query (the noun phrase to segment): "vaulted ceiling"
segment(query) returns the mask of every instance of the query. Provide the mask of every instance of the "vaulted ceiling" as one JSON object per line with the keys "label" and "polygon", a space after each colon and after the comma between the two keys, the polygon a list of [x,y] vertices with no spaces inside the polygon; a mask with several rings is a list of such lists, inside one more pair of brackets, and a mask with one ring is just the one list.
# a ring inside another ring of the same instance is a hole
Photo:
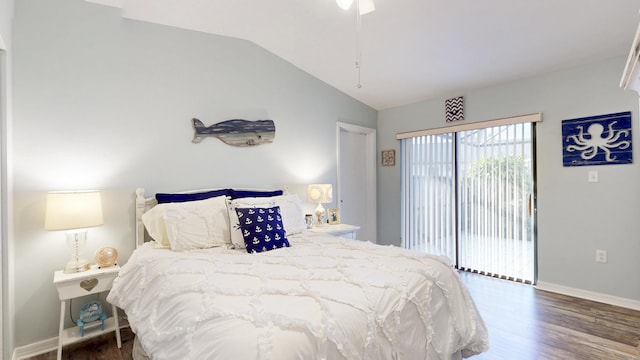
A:
{"label": "vaulted ceiling", "polygon": [[[310,74],[378,110],[407,104],[435,97],[463,95],[465,91],[534,75],[576,66],[628,54],[639,19],[640,0],[374,0],[376,10],[361,17],[361,27],[358,33],[355,5],[346,11],[338,7],[335,0],[87,0],[121,8],[123,17],[249,40],[290,62]],[[360,71],[356,70],[357,49],[360,49]]]}

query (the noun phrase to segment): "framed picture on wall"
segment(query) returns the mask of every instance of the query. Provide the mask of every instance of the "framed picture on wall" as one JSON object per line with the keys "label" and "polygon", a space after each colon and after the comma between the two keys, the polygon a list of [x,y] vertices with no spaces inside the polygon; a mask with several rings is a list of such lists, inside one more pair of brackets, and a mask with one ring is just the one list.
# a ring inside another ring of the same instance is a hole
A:
{"label": "framed picture on wall", "polygon": [[395,166],[395,152],[394,148],[389,150],[382,150],[381,153],[381,158],[382,166]]}
{"label": "framed picture on wall", "polygon": [[328,220],[329,224],[340,224],[339,208],[329,208],[327,212],[328,216]]}

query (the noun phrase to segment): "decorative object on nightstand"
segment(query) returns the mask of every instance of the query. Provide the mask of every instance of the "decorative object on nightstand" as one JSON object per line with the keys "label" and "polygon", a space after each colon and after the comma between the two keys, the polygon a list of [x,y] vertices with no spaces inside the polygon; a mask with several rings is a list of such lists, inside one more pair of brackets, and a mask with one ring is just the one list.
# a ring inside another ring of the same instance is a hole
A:
{"label": "decorative object on nightstand", "polygon": [[326,211],[322,205],[324,203],[331,203],[333,200],[333,190],[331,184],[311,184],[308,188],[308,198],[310,202],[314,203],[318,203],[318,207],[315,210],[316,220],[316,224],[320,226],[324,225],[325,221]]}
{"label": "decorative object on nightstand", "polygon": [[[55,272],[53,281],[58,293],[59,299],[61,301],[57,357],[60,360],[63,346],[85,340],[111,332],[115,332],[117,346],[121,349],[121,340],[117,309],[115,305],[111,305],[112,317],[102,317],[102,309],[98,309],[89,303],[84,305],[86,317],[82,315],[83,311],[81,310],[82,325],[64,328],[65,315],[67,308],[67,301],[88,295],[96,294],[110,290],[114,280],[117,276],[120,269],[118,265],[100,269],[96,264],[86,271],[77,273],[66,273],[61,270]],[[98,312],[100,312],[99,317],[96,321],[89,322]]]}
{"label": "decorative object on nightstand", "polygon": [[311,229],[312,228],[314,223],[313,216],[312,214],[305,214],[305,221],[307,229]]}
{"label": "decorative object on nightstand", "polygon": [[118,256],[118,252],[116,248],[110,247],[102,247],[95,252],[94,259],[96,264],[101,268],[109,267],[115,265],[117,262]]}
{"label": "decorative object on nightstand", "polygon": [[339,208],[331,208],[329,209],[328,210],[328,221],[330,225],[333,225],[340,224]]}
{"label": "decorative object on nightstand", "polygon": [[86,243],[87,228],[98,226],[103,224],[103,218],[100,191],[79,191],[49,192],[47,196],[47,201],[45,219],[45,230],[68,230],[66,234],[68,244],[73,251],[71,260],[65,265],[64,273],[73,273],[87,271],[89,268],[89,262],[81,258],[80,255]]}
{"label": "decorative object on nightstand", "polygon": [[104,331],[104,323],[107,317],[105,313],[102,310],[102,303],[99,301],[92,301],[83,305],[80,309],[80,313],[79,317],[76,322],[78,327],[80,330],[80,336],[84,337],[85,333],[84,328],[85,323],[88,323],[99,320],[101,321],[101,331]]}

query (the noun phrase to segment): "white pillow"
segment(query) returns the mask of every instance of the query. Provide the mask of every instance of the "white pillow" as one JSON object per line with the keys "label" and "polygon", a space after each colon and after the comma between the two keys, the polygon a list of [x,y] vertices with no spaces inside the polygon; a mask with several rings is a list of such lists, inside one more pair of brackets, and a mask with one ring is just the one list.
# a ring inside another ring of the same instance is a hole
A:
{"label": "white pillow", "polygon": [[168,204],[158,204],[146,212],[142,215],[141,219],[147,231],[151,238],[161,245],[167,247],[171,247],[166,233],[164,219],[164,215],[165,209]]}
{"label": "white pillow", "polygon": [[153,239],[165,246],[169,246],[175,251],[207,248],[231,244],[230,228],[225,196],[220,196],[203,200],[178,203],[167,203],[158,205],[143,215],[142,220]]}
{"label": "white pillow", "polygon": [[244,239],[241,231],[237,214],[235,208],[261,207],[267,207],[280,206],[283,224],[287,236],[292,235],[306,231],[306,224],[304,218],[304,214],[301,201],[297,194],[284,195],[269,197],[263,197],[241,198],[228,201],[231,237],[231,242],[238,248],[245,248]]}
{"label": "white pillow", "polygon": [[304,217],[304,213],[301,200],[297,194],[289,194],[291,195],[286,195],[271,197],[281,209],[281,213],[283,220],[283,225],[286,231],[286,235],[292,235],[306,231],[306,223]]}

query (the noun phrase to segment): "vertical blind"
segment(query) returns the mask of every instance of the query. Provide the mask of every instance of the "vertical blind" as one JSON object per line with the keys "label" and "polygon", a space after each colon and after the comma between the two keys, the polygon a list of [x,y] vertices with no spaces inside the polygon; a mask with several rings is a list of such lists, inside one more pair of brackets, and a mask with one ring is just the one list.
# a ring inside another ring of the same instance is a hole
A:
{"label": "vertical blind", "polygon": [[525,282],[533,282],[535,274],[535,249],[533,205],[534,204],[532,123],[512,121],[510,123],[482,128],[460,129],[456,132],[436,131],[434,134],[401,137],[402,195],[402,221],[401,234],[404,247],[434,254],[447,256],[455,262],[458,268]]}
{"label": "vertical blind", "polygon": [[401,202],[403,218],[402,227],[402,235],[404,247],[438,255],[445,255],[452,259],[456,257],[455,215],[454,196],[455,186],[454,175],[453,138],[452,134],[439,134],[441,135],[422,136],[406,139],[401,142],[402,166],[403,175],[402,182],[403,196]]}

